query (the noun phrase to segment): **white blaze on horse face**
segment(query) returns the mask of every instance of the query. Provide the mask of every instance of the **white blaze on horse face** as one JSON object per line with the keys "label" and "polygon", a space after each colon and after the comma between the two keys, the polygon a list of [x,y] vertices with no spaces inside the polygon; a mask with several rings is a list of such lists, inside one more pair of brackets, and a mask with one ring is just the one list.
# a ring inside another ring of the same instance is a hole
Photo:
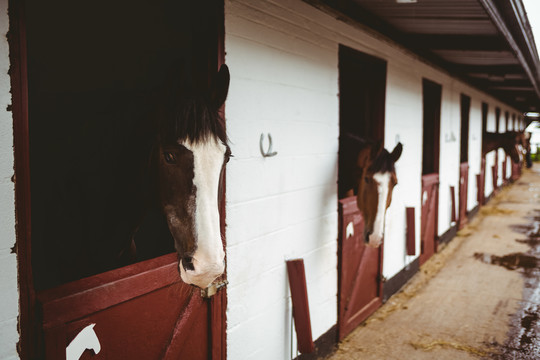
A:
{"label": "white blaze on horse face", "polygon": [[369,241],[368,245],[373,247],[377,247],[381,245],[383,239],[386,208],[387,201],[389,196],[390,180],[391,175],[388,171],[384,173],[375,173],[372,178],[377,182],[378,198],[378,203],[377,210],[373,227],[373,232],[369,236]]}
{"label": "white blaze on horse face", "polygon": [[183,266],[179,265],[181,278],[186,283],[195,285],[201,288],[205,288],[224,272],[224,252],[221,237],[218,203],[218,196],[220,176],[223,165],[226,148],[220,141],[212,139],[208,141],[202,141],[195,143],[184,141],[179,144],[193,152],[194,164],[194,176],[193,183],[196,188],[196,208],[194,217],[197,245],[192,261],[194,270],[186,271]]}

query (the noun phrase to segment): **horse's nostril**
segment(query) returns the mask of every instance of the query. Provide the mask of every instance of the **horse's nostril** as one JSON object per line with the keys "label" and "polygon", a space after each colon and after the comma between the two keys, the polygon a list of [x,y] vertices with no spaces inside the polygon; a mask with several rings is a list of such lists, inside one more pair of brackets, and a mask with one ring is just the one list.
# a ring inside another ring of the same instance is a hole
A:
{"label": "horse's nostril", "polygon": [[369,236],[373,233],[371,232],[365,232],[364,241],[365,243],[369,243]]}
{"label": "horse's nostril", "polygon": [[187,257],[183,257],[181,261],[182,261],[182,265],[186,271],[191,271],[195,270],[192,262],[193,258],[189,256],[185,256]]}

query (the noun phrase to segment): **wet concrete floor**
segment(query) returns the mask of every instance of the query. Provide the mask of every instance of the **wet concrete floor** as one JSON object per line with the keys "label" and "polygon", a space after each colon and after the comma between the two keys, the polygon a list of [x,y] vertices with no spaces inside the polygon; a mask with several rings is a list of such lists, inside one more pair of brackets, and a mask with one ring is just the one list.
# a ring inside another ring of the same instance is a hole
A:
{"label": "wet concrete floor", "polygon": [[457,236],[422,267],[417,275],[363,324],[343,341],[334,355],[328,358],[332,360],[353,359],[514,359],[522,360],[540,359],[540,164],[535,164],[532,170],[525,170],[521,179],[501,190]]}
{"label": "wet concrete floor", "polygon": [[535,209],[532,216],[527,217],[531,224],[512,226],[515,231],[526,235],[526,239],[517,239],[516,241],[527,245],[531,248],[525,253],[518,253],[510,254],[500,257],[492,255],[488,258],[483,254],[474,254],[480,259],[492,264],[502,266],[510,270],[518,270],[525,279],[521,309],[511,318],[510,329],[507,340],[500,348],[500,353],[494,354],[493,359],[520,359],[527,360],[540,359],[540,316],[539,312],[540,302],[540,209]]}

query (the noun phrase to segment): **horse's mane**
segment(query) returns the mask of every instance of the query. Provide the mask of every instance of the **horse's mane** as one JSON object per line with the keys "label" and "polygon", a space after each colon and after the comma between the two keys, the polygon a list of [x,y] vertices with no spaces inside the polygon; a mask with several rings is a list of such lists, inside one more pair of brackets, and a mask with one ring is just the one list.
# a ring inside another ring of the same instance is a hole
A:
{"label": "horse's mane", "polygon": [[390,154],[384,147],[377,157],[373,162],[370,167],[371,172],[395,172],[395,170],[394,161],[391,159]]}

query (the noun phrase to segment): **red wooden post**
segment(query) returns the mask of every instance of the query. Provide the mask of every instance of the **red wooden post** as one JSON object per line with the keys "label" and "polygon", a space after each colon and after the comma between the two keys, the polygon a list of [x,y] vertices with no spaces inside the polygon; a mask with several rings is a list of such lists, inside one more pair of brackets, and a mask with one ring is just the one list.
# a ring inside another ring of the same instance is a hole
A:
{"label": "red wooden post", "polygon": [[508,182],[507,175],[507,163],[508,157],[506,156],[503,162],[502,166],[503,166],[502,170],[503,184],[506,184]]}
{"label": "red wooden post", "polygon": [[314,351],[314,344],[312,336],[307,289],[303,259],[287,260],[287,267],[293,307],[293,314],[297,337],[298,349],[301,353],[310,353]]}
{"label": "red wooden post", "polygon": [[498,165],[496,162],[496,164],[492,166],[492,176],[493,188],[493,192],[495,192],[498,188]]}
{"label": "red wooden post", "polygon": [[406,218],[407,226],[406,239],[407,255],[413,256],[416,254],[415,233],[415,207],[406,207]]}
{"label": "red wooden post", "polygon": [[455,187],[454,186],[450,186],[451,202],[451,222],[456,222],[457,218],[456,213],[455,191]]}
{"label": "red wooden post", "polygon": [[477,201],[479,206],[483,205],[482,204],[482,196],[481,191],[483,190],[481,187],[481,182],[482,178],[481,174],[477,174],[476,176],[477,190]]}

